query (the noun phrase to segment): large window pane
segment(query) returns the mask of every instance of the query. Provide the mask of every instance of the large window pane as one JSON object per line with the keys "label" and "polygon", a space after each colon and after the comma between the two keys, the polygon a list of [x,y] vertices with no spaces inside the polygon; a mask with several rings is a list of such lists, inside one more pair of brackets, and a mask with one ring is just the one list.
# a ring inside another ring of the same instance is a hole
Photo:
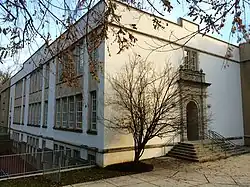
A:
{"label": "large window pane", "polygon": [[76,116],[77,120],[76,127],[78,128],[82,128],[82,95],[77,95],[76,98],[76,110],[77,108]]}
{"label": "large window pane", "polygon": [[67,98],[63,98],[62,100],[63,108],[63,112],[62,116],[63,114],[62,119],[63,123],[63,127],[67,127],[68,125],[68,105]]}
{"label": "large window pane", "polygon": [[57,99],[56,102],[56,126],[59,127],[61,126],[61,106],[60,99]]}
{"label": "large window pane", "polygon": [[90,94],[91,96],[91,130],[96,130],[96,126],[97,120],[96,121],[97,115],[96,111],[97,109],[97,104],[96,95],[96,91],[92,91]]}
{"label": "large window pane", "polygon": [[69,97],[69,127],[72,128],[74,127],[75,121],[75,105],[74,96],[70,96],[72,97]]}
{"label": "large window pane", "polygon": [[48,108],[48,101],[45,101],[44,106],[44,126],[47,126],[47,122]]}

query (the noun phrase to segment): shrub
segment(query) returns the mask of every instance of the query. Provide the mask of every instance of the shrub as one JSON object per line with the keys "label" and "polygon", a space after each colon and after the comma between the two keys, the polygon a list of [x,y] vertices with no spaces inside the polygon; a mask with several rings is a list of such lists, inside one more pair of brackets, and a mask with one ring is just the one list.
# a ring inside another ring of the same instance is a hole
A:
{"label": "shrub", "polygon": [[148,172],[153,170],[153,165],[144,163],[142,162],[124,162],[126,163],[122,163],[110,165],[106,167],[106,169],[111,170],[113,170],[123,172],[136,172],[134,173]]}

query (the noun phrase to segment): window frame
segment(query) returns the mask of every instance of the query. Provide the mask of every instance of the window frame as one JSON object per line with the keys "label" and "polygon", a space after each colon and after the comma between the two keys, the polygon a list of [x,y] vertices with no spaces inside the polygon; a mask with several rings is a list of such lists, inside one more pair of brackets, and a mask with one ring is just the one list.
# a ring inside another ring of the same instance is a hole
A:
{"label": "window frame", "polygon": [[61,102],[61,98],[57,99],[56,100],[56,124],[55,122],[56,127],[60,128],[62,126],[62,122],[61,117],[62,116],[61,109],[62,111]]}
{"label": "window frame", "polygon": [[[82,94],[77,94],[79,95],[75,95],[75,120],[76,118],[75,123],[75,128],[78,129],[82,129],[83,118],[82,116],[83,112],[83,108],[82,103],[83,105],[82,98],[83,100]],[[79,101],[81,108],[80,106],[81,110],[78,110],[78,103]],[[80,115],[80,118],[79,119],[81,119],[80,121],[78,120],[78,115]],[[77,100],[78,96],[79,98],[81,99]]]}
{"label": "window frame", "polygon": [[44,77],[45,84],[44,82],[45,89],[49,87],[49,83],[50,73],[50,62],[48,62],[45,66],[45,79]]}
{"label": "window frame", "polygon": [[190,70],[193,71],[198,71],[198,52],[194,50],[187,48],[185,48],[184,51],[184,69]]}
{"label": "window frame", "polygon": [[48,123],[48,102],[46,99],[44,102],[44,108],[43,121],[43,126],[46,127],[47,127]]}
{"label": "window frame", "polygon": [[[90,99],[91,103],[90,104],[90,130],[93,131],[97,131],[97,92],[98,91],[94,90],[90,92]],[[94,110],[93,106],[94,107],[95,104],[95,110]],[[95,114],[93,119],[93,116],[94,112]],[[93,120],[94,119],[95,119],[95,122],[93,122]],[[94,100],[93,97],[93,96],[95,96]],[[95,125],[95,128],[92,126]]]}
{"label": "window frame", "polygon": [[[61,126],[64,128],[68,128],[68,97],[64,97],[61,99],[62,107],[62,114],[61,118],[62,118],[61,120],[62,122]],[[65,107],[67,108],[64,108]]]}
{"label": "window frame", "polygon": [[[68,124],[69,128],[73,128],[71,129],[75,128],[76,122],[77,122],[76,119],[76,106],[75,108],[76,97],[74,96],[69,96],[68,99],[68,106],[69,104],[68,109],[69,109]],[[73,103],[73,110],[71,110],[71,104]],[[71,119],[72,115],[73,117],[73,122]],[[73,98],[73,102],[72,101],[71,99]]]}
{"label": "window frame", "polygon": [[[83,104],[82,100],[83,98],[82,94],[75,94],[77,95],[72,95],[65,97],[57,98],[56,101],[56,107],[55,124],[55,128],[59,128],[77,130],[82,130],[83,116]],[[77,107],[80,106],[77,104],[80,104],[81,107]],[[64,107],[67,106],[67,108]],[[58,105],[59,103],[59,107]]]}

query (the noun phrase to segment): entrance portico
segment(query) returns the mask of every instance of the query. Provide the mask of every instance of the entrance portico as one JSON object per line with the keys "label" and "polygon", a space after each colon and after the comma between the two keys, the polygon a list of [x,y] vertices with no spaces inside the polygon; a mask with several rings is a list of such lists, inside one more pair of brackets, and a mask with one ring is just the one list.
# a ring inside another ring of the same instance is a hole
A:
{"label": "entrance portico", "polygon": [[183,99],[181,103],[182,126],[181,129],[181,141],[193,141],[197,140],[204,139],[204,133],[207,128],[207,123],[206,96],[207,96],[206,92],[207,88],[210,84],[205,82],[205,75],[202,70],[200,71],[196,71],[180,68],[179,73],[180,73],[179,82],[180,94]]}

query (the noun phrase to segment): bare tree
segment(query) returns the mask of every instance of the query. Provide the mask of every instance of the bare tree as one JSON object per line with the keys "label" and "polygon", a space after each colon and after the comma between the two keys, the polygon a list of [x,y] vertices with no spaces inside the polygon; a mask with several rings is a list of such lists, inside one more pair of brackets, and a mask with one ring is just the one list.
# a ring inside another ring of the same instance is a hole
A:
{"label": "bare tree", "polygon": [[0,85],[4,83],[6,81],[11,78],[12,74],[14,71],[11,70],[11,67],[9,67],[5,70],[0,70]]}
{"label": "bare tree", "polygon": [[159,71],[155,68],[152,62],[147,62],[138,55],[136,55],[135,58],[126,63],[121,72],[113,76],[108,76],[108,79],[112,88],[112,93],[111,93],[107,103],[107,108],[111,110],[112,116],[106,119],[108,128],[110,128],[119,132],[132,134],[134,141],[134,161],[138,162],[141,156],[143,155],[145,147],[148,141],[156,137],[165,137],[176,131],[180,130],[182,120],[181,119],[181,114],[180,109],[181,103],[185,96],[180,97],[180,90],[177,83],[178,77],[178,72],[168,64],[167,64]]}
{"label": "bare tree", "polygon": [[[62,1],[40,0],[33,1],[21,0],[2,0],[0,3],[0,36],[4,40],[0,45],[0,62],[3,63],[8,56],[15,56],[24,48],[36,43],[37,39],[41,39],[45,44],[48,49],[53,56],[57,55],[58,51],[54,52],[49,48],[51,41],[66,30],[68,31],[66,35],[62,35],[59,40],[69,42],[71,39],[73,44],[77,32],[92,30],[90,22],[94,21],[88,17],[93,16],[97,24],[100,25],[98,33],[93,35],[96,37],[91,37],[91,41],[87,39],[88,52],[91,53],[93,47],[90,47],[92,42],[98,43],[107,38],[107,28],[108,20],[120,26],[119,32],[113,31],[116,38],[115,42],[119,44],[118,53],[127,49],[137,42],[137,38],[121,23],[119,15],[116,14],[116,1],[109,0],[105,1],[107,7],[104,12],[93,12],[87,17],[85,27],[79,30],[75,26],[76,21],[87,12],[89,12],[93,6],[97,4],[98,0],[66,0]],[[239,42],[250,41],[249,24],[247,19],[250,5],[249,0],[193,0],[186,0],[181,2],[177,0],[172,1],[166,0],[153,1],[149,0],[121,0],[121,2],[128,4],[141,10],[146,10],[153,14],[152,23],[155,29],[165,29],[157,15],[164,16],[168,13],[173,11],[180,6],[188,7],[187,15],[195,21],[205,26],[196,32],[178,39],[180,40],[186,37],[190,38],[194,37],[197,33],[202,32],[206,34],[210,32],[215,32],[219,33],[229,18],[229,24],[232,24],[231,33],[237,36]],[[64,72],[64,77],[65,81],[70,82],[75,75],[72,60],[59,62],[62,63],[69,63],[65,66],[70,66],[71,68]],[[90,58],[90,65],[91,73],[94,78],[98,79],[96,71],[99,67],[99,63]],[[61,42],[61,45],[57,48],[62,49],[66,42]],[[133,23],[130,24],[135,30],[137,25]],[[163,48],[166,44],[161,45],[155,48]],[[66,53],[72,56],[71,52],[66,50]],[[227,52],[226,56],[230,57]],[[127,11],[131,11],[128,7]]]}

